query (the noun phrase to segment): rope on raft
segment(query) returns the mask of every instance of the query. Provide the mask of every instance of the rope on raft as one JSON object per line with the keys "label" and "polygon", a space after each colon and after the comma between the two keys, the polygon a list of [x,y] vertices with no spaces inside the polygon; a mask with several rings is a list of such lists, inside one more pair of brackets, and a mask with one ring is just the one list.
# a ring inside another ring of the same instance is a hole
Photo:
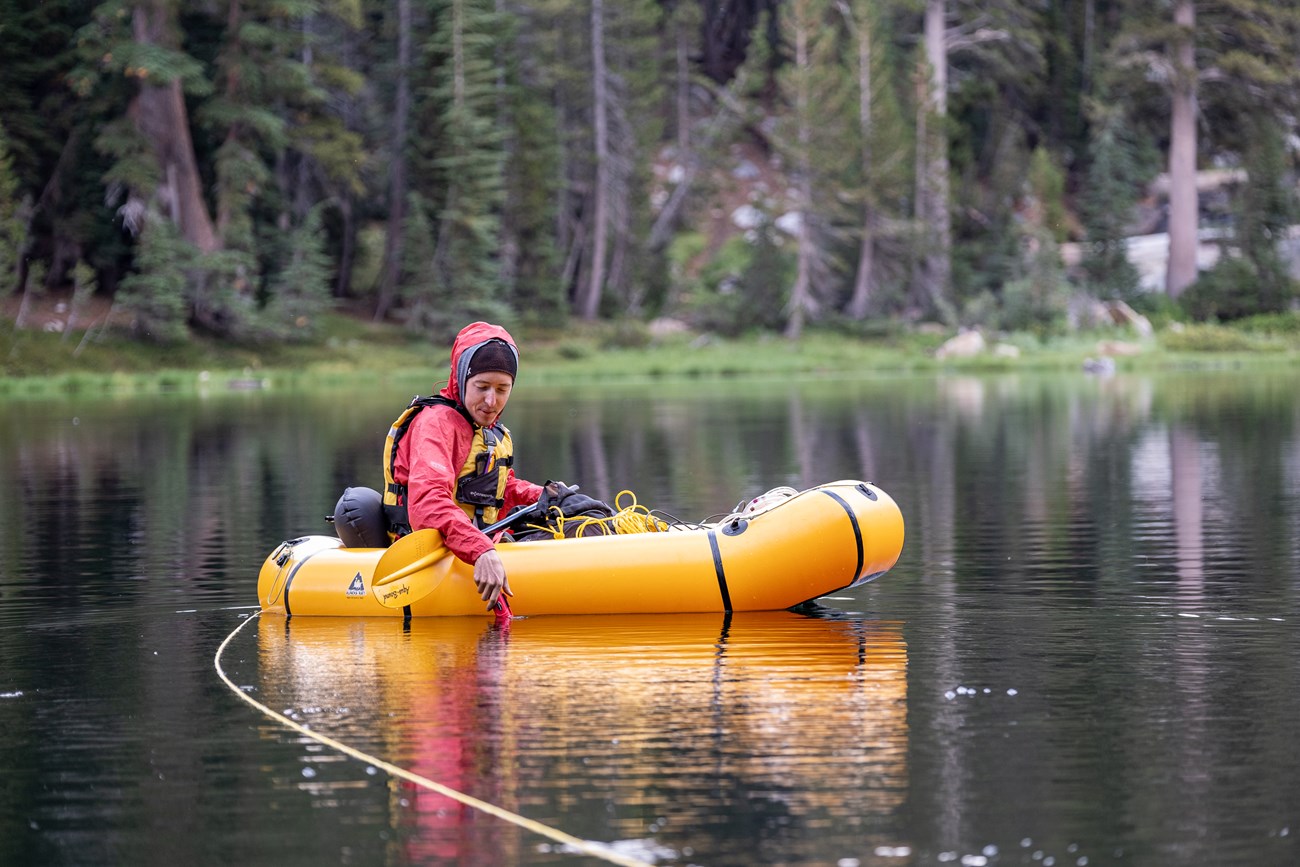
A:
{"label": "rope on raft", "polygon": [[[638,503],[634,492],[624,488],[614,499],[615,515],[607,517],[588,515],[566,516],[558,513],[545,524],[528,524],[525,528],[551,535],[556,539],[594,535],[616,535],[704,528],[714,523],[713,516],[701,523],[685,521],[659,511],[669,521],[656,516],[655,512]],[[769,510],[800,492],[789,486],[780,486],[750,500],[742,500],[734,511],[716,523],[726,523],[736,518],[751,517]],[[625,496],[631,501],[626,507],[622,503]]]}
{"label": "rope on raft", "polygon": [[[671,529],[669,523],[655,517],[648,508],[638,503],[634,492],[624,489],[615,497],[614,506],[616,511],[613,516],[605,517],[586,515],[567,516],[560,514],[551,518],[548,524],[527,524],[526,528],[550,534],[557,539],[581,536],[631,534],[653,532],[665,532]],[[626,507],[622,503],[625,496],[631,500]]]}

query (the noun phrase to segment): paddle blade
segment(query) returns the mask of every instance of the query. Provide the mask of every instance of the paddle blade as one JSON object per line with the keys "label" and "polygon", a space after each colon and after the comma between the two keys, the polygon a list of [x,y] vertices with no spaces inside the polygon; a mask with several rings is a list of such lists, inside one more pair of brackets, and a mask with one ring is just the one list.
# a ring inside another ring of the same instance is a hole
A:
{"label": "paddle blade", "polygon": [[413,571],[386,584],[372,586],[372,592],[381,605],[387,608],[402,608],[420,601],[435,591],[447,574],[448,569],[436,569],[431,566]]}
{"label": "paddle blade", "polygon": [[423,529],[399,538],[384,553],[375,566],[372,584],[376,587],[383,586],[433,562],[441,553],[446,551],[441,534],[431,529]]}
{"label": "paddle blade", "polygon": [[442,569],[436,576],[430,567],[449,554],[438,531],[425,528],[400,538],[382,555],[375,568],[372,581],[372,593],[380,604],[389,608],[401,608],[423,598],[435,590],[445,573]]}

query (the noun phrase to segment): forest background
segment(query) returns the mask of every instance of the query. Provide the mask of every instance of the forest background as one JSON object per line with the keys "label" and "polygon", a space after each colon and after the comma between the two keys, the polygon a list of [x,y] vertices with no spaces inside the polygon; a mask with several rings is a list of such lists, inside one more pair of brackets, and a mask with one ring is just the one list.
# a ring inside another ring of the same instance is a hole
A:
{"label": "forest background", "polygon": [[[1232,0],[267,0],[0,0],[0,299],[13,323],[7,372],[27,372],[16,336],[52,298],[68,355],[113,338],[171,346],[207,341],[247,347],[315,342],[338,324],[329,311],[400,327],[441,346],[463,322],[482,317],[541,331],[616,322],[621,341],[643,339],[652,320],[726,336],[780,333],[795,339],[810,325],[868,337],[921,327],[1052,334],[1087,326],[1097,301],[1120,301],[1156,320],[1237,320],[1300,334],[1296,286],[1286,252],[1297,216],[1300,1]],[[1145,286],[1127,251],[1131,236],[1167,232],[1169,252],[1161,286]],[[1220,252],[1212,268],[1197,267],[1207,236]]]}

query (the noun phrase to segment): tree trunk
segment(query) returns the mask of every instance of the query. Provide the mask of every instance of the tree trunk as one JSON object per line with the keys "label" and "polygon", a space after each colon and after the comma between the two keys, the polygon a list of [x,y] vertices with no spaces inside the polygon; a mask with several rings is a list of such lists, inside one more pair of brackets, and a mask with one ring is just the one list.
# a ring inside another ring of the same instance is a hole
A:
{"label": "tree trunk", "polygon": [[[190,132],[188,116],[179,79],[159,85],[142,83],[129,111],[140,133],[150,144],[160,166],[162,182],[156,194],[162,209],[177,225],[182,236],[201,251],[212,252],[220,248],[220,243],[202,193],[202,184]],[[175,7],[159,3],[143,3],[134,8],[132,20],[134,40],[139,44],[177,48]]]}
{"label": "tree trunk", "polygon": [[1197,277],[1198,194],[1196,184],[1197,134],[1197,73],[1194,54],[1195,12],[1193,0],[1178,0],[1173,15],[1179,32],[1175,47],[1169,168],[1170,179],[1168,232],[1169,236],[1169,253],[1166,278],[1166,290],[1171,297],[1177,298]]}
{"label": "tree trunk", "polygon": [[340,230],[340,250],[337,274],[333,294],[335,298],[345,298],[351,294],[351,278],[355,257],[356,226],[354,217],[353,200],[351,193],[344,191],[337,198],[341,223]]}
{"label": "tree trunk", "polygon": [[397,80],[393,116],[393,136],[390,175],[389,208],[383,270],[381,274],[374,316],[374,321],[382,321],[386,316],[395,296],[402,266],[406,197],[406,146],[410,108],[411,0],[397,0],[398,32]]}
{"label": "tree trunk", "polygon": [[951,222],[949,202],[949,166],[946,130],[947,52],[945,36],[946,14],[946,0],[927,0],[924,24],[926,56],[930,69],[927,105],[933,122],[925,143],[926,163],[919,167],[923,173],[925,195],[921,205],[927,240],[922,271],[922,289],[930,304],[941,314],[945,309],[951,269]]}
{"label": "tree trunk", "polygon": [[608,100],[604,43],[603,0],[591,0],[591,49],[592,53],[595,180],[593,192],[591,258],[586,280],[579,287],[576,307],[578,315],[584,320],[593,321],[598,314],[605,276],[605,261],[608,243],[608,202],[610,179],[608,132]]}
{"label": "tree trunk", "polygon": [[1094,74],[1093,69],[1094,63],[1096,31],[1096,0],[1085,0],[1080,77],[1080,91],[1085,97],[1092,95]]}
{"label": "tree trunk", "polygon": [[687,198],[704,160],[705,153],[709,151],[734,114],[732,104],[736,102],[735,94],[742,92],[746,78],[744,66],[725,88],[716,90],[718,104],[711,122],[693,146],[688,138],[677,158],[683,167],[682,176],[654,221],[647,243],[649,250],[656,251],[663,249],[671,239],[671,234],[686,203]]}
{"label": "tree trunk", "polygon": [[691,115],[690,110],[690,92],[691,86],[688,37],[686,29],[681,20],[680,8],[673,17],[675,52],[676,118],[677,161],[684,165],[689,151]]}
{"label": "tree trunk", "polygon": [[[512,300],[516,297],[521,249],[518,230],[514,216],[520,209],[508,169],[503,174],[502,216],[500,224],[498,263],[498,278],[503,298]],[[497,128],[504,133],[502,156],[504,168],[512,165],[520,149],[509,102],[508,84],[506,76],[507,55],[502,41],[498,40],[494,49],[497,74],[495,94],[496,100]],[[508,15],[506,0],[494,0],[494,11],[503,21]]]}
{"label": "tree trunk", "polygon": [[[216,210],[216,230],[221,238],[230,239],[229,229],[237,206],[233,201],[229,191],[224,184],[218,183]],[[230,42],[238,45],[242,11],[240,0],[230,0],[227,11],[226,30]],[[240,80],[240,64],[230,63],[227,73],[225,88],[226,99],[233,105],[237,102]],[[241,123],[235,122],[228,128],[225,139],[225,146],[231,148],[237,146],[241,130]],[[285,159],[282,151],[279,155],[279,161]],[[287,226],[280,225],[282,232]]]}
{"label": "tree trunk", "polygon": [[[458,210],[463,194],[459,179],[454,176],[449,179],[441,220],[436,231],[437,237],[434,254],[434,274],[450,286],[454,270],[450,260],[454,243],[453,236],[461,231],[458,220],[452,217]],[[451,0],[450,47],[450,57],[452,92],[451,96],[453,109],[457,112],[463,111],[466,89],[464,47],[463,8],[460,0]],[[450,149],[460,150],[458,145],[452,145]]]}
{"label": "tree trunk", "polygon": [[856,20],[851,9],[843,3],[840,10],[848,20],[857,46],[859,110],[859,132],[861,143],[861,165],[864,189],[863,214],[858,264],[850,300],[845,310],[847,317],[860,321],[866,317],[873,292],[874,272],[874,215],[871,202],[872,192],[872,133],[871,30],[870,21],[865,14],[862,20]]}
{"label": "tree trunk", "polygon": [[792,340],[800,338],[812,295],[811,276],[814,253],[811,229],[811,205],[812,201],[811,178],[810,81],[810,62],[808,46],[808,22],[794,12],[796,68],[795,109],[798,147],[797,164],[801,216],[798,235],[796,280],[791,292],[785,336]]}

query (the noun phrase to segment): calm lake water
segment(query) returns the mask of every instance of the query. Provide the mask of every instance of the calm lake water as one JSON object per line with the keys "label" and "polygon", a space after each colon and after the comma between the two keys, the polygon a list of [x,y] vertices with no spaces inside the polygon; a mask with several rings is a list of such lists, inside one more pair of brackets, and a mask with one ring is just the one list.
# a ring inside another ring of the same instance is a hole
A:
{"label": "calm lake water", "polygon": [[[908,525],[900,564],[880,581],[822,600],[819,614],[524,618],[501,630],[485,620],[256,619],[255,578],[262,559],[281,539],[330,531],[323,519],[346,484],[378,485],[381,437],[411,394],[391,385],[359,391],[0,401],[0,865],[603,864],[606,860],[387,772],[385,762],[573,837],[605,844],[627,863],[689,865],[1292,865],[1300,855],[1300,375],[1202,372],[1135,376],[896,377],[783,382],[735,381],[564,389],[522,384],[507,413],[525,478],[562,478],[605,500],[628,488],[647,506],[698,520],[770,488],[851,478],[875,481],[898,501]],[[221,669],[248,698],[366,757],[354,758],[258,711],[221,680],[214,662],[219,646],[251,617],[224,648]]]}

